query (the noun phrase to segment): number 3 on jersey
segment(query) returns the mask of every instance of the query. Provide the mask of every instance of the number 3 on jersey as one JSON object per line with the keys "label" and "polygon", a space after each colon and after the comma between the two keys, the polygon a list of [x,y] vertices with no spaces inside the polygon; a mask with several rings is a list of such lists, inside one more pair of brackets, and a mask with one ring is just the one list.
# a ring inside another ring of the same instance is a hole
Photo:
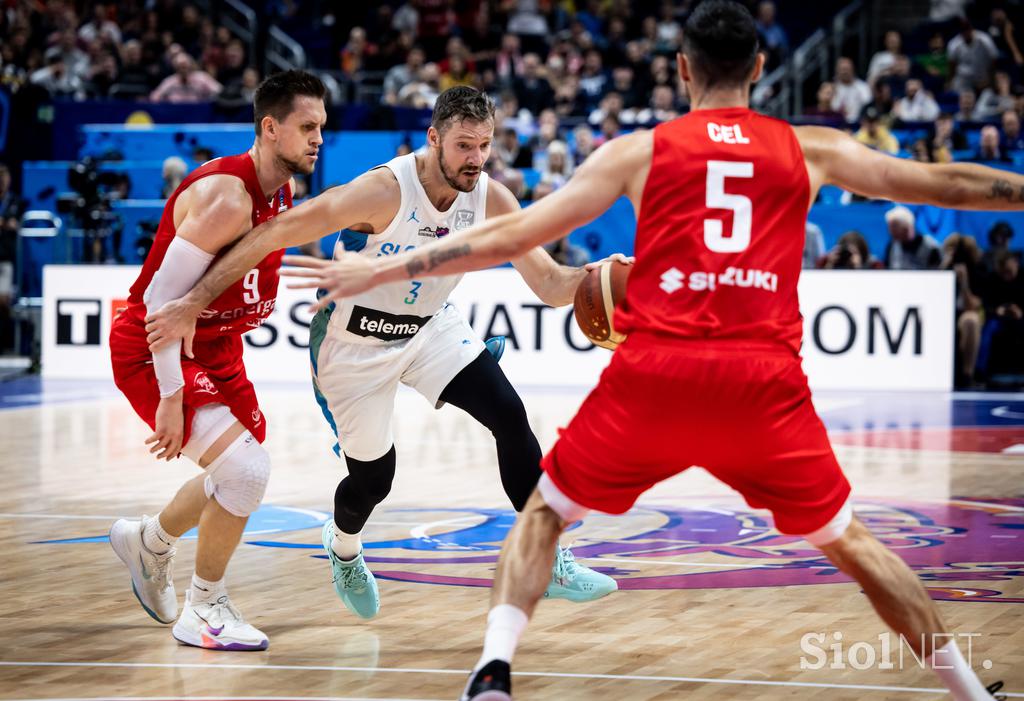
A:
{"label": "number 3 on jersey", "polygon": [[422,286],[423,283],[418,281],[411,281],[412,286],[408,296],[404,299],[404,303],[409,305],[413,304],[417,301],[419,294],[419,290]]}
{"label": "number 3 on jersey", "polygon": [[243,293],[243,302],[246,304],[255,304],[260,301],[260,296],[258,286],[258,281],[259,269],[252,269],[247,273],[243,279],[243,287],[245,291]]}
{"label": "number 3 on jersey", "polygon": [[733,223],[731,235],[725,237],[723,222],[718,219],[704,219],[704,242],[710,250],[719,253],[736,253],[744,250],[750,245],[752,224],[752,202],[747,196],[725,193],[725,178],[753,178],[753,162],[708,161],[707,166],[706,195],[706,208],[711,209],[725,209],[733,211]]}

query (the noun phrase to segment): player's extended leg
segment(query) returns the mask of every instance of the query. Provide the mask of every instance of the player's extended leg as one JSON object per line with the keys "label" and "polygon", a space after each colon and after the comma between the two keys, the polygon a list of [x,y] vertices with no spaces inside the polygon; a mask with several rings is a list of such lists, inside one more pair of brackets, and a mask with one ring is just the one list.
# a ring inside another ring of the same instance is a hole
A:
{"label": "player's extended leg", "polygon": [[[523,403],[491,354],[485,351],[462,370],[442,391],[439,399],[462,409],[490,430],[495,438],[500,476],[506,493],[516,511],[522,511],[541,477],[540,462],[542,455],[538,442],[529,424]],[[577,564],[570,549],[558,547],[557,540],[554,545],[555,559],[545,596],[580,602],[589,601],[605,596],[618,588],[615,579]]]}
{"label": "player's extended leg", "polygon": [[992,698],[992,693],[985,688],[960,651],[941,618],[937,608],[918,578],[902,559],[886,547],[855,517],[838,538],[826,531],[808,536],[808,540],[815,545],[840,569],[858,582],[881,618],[900,635],[921,659],[928,659],[931,667],[949,690],[956,701],[974,701]]}
{"label": "player's extended leg", "polygon": [[547,503],[540,487],[534,491],[503,544],[491,596],[491,604],[483,652],[472,673],[461,701],[505,701],[511,698],[511,662],[519,639],[538,602],[547,590],[554,546],[565,527],[585,514],[584,510],[562,498],[549,480],[543,480],[544,488],[558,505],[558,512]]}
{"label": "player's extended leg", "polygon": [[349,474],[338,485],[335,494],[334,518],[323,525],[322,542],[332,566],[332,578],[336,593],[348,609],[362,618],[370,619],[380,611],[379,587],[363,558],[361,532],[373,510],[390,492],[395,472],[396,453],[393,445],[381,458],[365,461],[345,456]]}

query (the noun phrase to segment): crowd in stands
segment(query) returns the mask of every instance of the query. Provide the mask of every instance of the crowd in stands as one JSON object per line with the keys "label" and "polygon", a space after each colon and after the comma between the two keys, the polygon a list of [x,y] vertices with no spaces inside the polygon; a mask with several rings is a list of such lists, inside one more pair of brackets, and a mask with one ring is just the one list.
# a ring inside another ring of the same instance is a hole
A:
{"label": "crowd in stands", "polygon": [[53,96],[80,99],[120,98],[182,103],[222,100],[229,104],[248,104],[261,77],[257,69],[251,66],[246,46],[226,28],[201,15],[196,5],[166,0],[146,4],[132,0],[78,4],[65,0],[29,1],[6,2],[0,10],[0,85],[13,93],[36,85]]}
{"label": "crowd in stands", "polygon": [[[394,0],[361,6],[317,4],[316,0],[274,0],[258,9],[302,42],[314,63],[330,81],[335,102],[358,98],[387,106],[430,109],[440,92],[459,84],[487,90],[497,102],[495,143],[487,171],[525,201],[540,199],[561,186],[596,147],[626,130],[651,126],[686,113],[690,101],[673,63],[692,0]],[[926,162],[975,161],[999,165],[1024,164],[1024,57],[1014,30],[1024,18],[1017,4],[972,3],[968,16],[959,0],[942,0],[941,9],[912,32],[885,31],[878,51],[861,67],[849,55],[837,58],[832,79],[821,84],[800,121],[844,128],[869,147]],[[233,108],[248,105],[262,76],[246,45],[191,4],[171,0],[76,3],[69,0],[9,0],[0,11],[0,83],[12,92],[35,86],[59,97],[179,102],[217,102]],[[830,251],[823,250],[820,230],[809,224],[804,266],[824,268],[956,269],[960,384],[988,375],[1001,361],[977,352],[986,333],[1014,336],[1000,345],[1024,352],[1024,288],[1019,271],[1019,256],[1008,249],[1014,231],[1007,225],[994,227],[986,247],[956,233],[940,243],[916,230],[911,210],[897,206],[885,216],[891,240],[882,257],[873,257],[862,234],[846,233]],[[795,44],[771,0],[746,0],[755,16],[769,68],[785,63]],[[564,240],[551,253],[569,264],[585,261],[586,252]],[[0,289],[8,253],[8,226],[15,218],[5,218],[0,253]],[[0,169],[0,200],[5,212],[17,211],[8,186]],[[184,175],[183,162],[164,165],[168,183]],[[339,86],[362,86],[360,93]]]}

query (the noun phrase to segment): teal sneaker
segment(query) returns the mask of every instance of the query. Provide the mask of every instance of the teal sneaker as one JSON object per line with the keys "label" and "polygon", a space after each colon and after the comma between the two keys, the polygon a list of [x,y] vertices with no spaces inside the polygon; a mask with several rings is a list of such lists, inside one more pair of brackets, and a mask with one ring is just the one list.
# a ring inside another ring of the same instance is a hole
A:
{"label": "teal sneaker", "polygon": [[617,582],[610,577],[578,564],[570,550],[556,545],[556,556],[551,579],[544,596],[545,598],[564,599],[575,602],[587,602],[601,598],[618,589]]}
{"label": "teal sneaker", "polygon": [[334,527],[333,520],[329,519],[322,528],[322,543],[327,553],[332,568],[334,589],[347,608],[361,618],[370,619],[379,612],[380,602],[377,582],[365,563],[362,552],[351,562],[341,561],[331,547],[334,535]]}

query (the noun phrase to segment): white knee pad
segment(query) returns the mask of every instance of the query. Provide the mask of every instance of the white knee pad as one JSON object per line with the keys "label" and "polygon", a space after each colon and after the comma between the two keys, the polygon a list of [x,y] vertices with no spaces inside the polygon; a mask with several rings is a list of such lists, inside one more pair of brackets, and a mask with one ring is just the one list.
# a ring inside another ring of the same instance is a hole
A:
{"label": "white knee pad", "polygon": [[270,456],[249,431],[245,431],[228,446],[207,468],[208,475],[204,483],[207,496],[215,498],[224,509],[236,516],[246,517],[258,508],[264,495],[270,477]]}
{"label": "white knee pad", "polygon": [[197,464],[207,451],[237,420],[225,404],[216,403],[201,406],[195,409],[189,442],[181,448],[181,453]]}

